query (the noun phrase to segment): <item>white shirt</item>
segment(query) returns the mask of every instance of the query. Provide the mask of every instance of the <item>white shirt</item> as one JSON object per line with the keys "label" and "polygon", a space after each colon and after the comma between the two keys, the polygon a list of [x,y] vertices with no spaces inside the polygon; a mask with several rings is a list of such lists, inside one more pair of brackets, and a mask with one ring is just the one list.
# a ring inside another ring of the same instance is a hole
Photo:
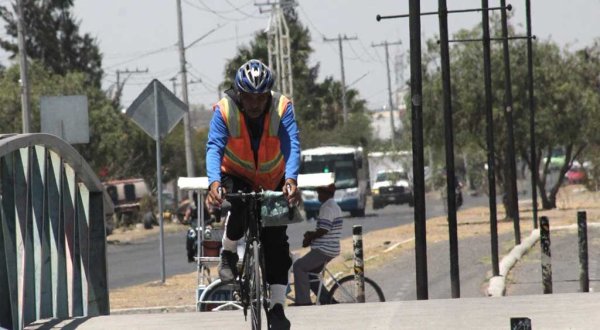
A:
{"label": "white shirt", "polygon": [[334,199],[331,198],[321,205],[317,219],[317,229],[321,228],[327,230],[327,234],[313,240],[311,244],[311,248],[320,250],[323,253],[329,256],[334,257],[340,254],[340,240],[343,223],[342,213],[341,209]]}

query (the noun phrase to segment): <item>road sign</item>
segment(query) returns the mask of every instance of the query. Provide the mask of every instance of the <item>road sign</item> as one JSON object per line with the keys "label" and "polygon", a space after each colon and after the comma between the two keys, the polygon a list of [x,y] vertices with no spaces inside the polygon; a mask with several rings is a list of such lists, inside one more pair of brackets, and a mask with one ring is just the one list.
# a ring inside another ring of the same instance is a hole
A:
{"label": "road sign", "polygon": [[126,115],[129,117],[156,141],[157,190],[157,194],[159,218],[160,230],[159,234],[161,267],[161,282],[165,283],[166,276],[165,267],[163,214],[162,201],[162,192],[161,153],[160,142],[162,138],[169,134],[174,127],[181,119],[188,110],[187,105],[181,101],[161,83],[157,79],[153,79],[150,83],[126,111]]}
{"label": "road sign", "polygon": [[89,143],[88,101],[87,96],[83,95],[73,95],[71,96],[41,96],[40,102],[41,132],[55,135],[71,144],[84,143]]}
{"label": "road sign", "polygon": [[187,105],[180,100],[158,80],[154,79],[142,92],[135,100],[126,111],[126,115],[132,119],[135,123],[154,139],[159,140],[156,131],[156,111],[158,111],[158,125],[161,139],[167,136],[188,110]]}

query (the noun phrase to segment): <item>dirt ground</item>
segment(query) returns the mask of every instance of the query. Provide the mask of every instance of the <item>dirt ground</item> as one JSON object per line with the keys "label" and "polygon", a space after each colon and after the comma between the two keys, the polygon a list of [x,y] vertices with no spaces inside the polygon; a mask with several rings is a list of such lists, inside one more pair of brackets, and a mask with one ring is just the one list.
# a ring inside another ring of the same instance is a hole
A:
{"label": "dirt ground", "polygon": [[[196,272],[168,277],[165,284],[153,282],[110,291],[110,305],[112,312],[121,309],[173,306],[193,306],[195,302],[195,289],[197,282]],[[367,233],[363,237],[364,258],[367,270],[375,268],[385,261],[414,247],[414,224],[409,224]],[[539,211],[537,215],[549,217],[551,227],[576,223],[576,212],[581,209],[587,211],[588,222],[600,222],[600,193],[587,191],[580,185],[562,187],[557,199],[557,209]],[[458,235],[460,239],[478,235],[490,235],[489,214],[487,207],[476,207],[458,211]],[[351,273],[353,264],[352,253],[352,237],[340,241],[342,254],[330,262],[328,268],[334,272]],[[427,241],[432,243],[448,239],[448,227],[445,216],[427,220]],[[531,203],[520,203],[521,231],[523,237],[528,236],[532,228],[532,210]],[[151,230],[136,230],[130,233],[116,233],[109,236],[109,240],[126,240],[137,239],[158,230],[158,226]],[[498,204],[498,234],[513,231],[513,221],[504,220],[504,208]],[[307,247],[293,252],[302,255],[308,251]],[[165,229],[174,230],[181,225],[164,226],[175,229]]]}

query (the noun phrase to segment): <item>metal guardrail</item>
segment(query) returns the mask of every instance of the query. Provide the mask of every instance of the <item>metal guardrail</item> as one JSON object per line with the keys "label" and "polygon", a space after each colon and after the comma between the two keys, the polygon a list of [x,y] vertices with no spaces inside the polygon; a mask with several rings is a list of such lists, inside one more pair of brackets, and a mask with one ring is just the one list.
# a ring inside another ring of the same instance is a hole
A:
{"label": "metal guardrail", "polygon": [[109,303],[106,258],[105,218],[113,212],[113,206],[101,183],[85,160],[71,145],[55,136],[47,134],[9,134],[0,136],[0,327],[19,329],[36,320],[48,318],[62,319],[77,316],[109,315]]}

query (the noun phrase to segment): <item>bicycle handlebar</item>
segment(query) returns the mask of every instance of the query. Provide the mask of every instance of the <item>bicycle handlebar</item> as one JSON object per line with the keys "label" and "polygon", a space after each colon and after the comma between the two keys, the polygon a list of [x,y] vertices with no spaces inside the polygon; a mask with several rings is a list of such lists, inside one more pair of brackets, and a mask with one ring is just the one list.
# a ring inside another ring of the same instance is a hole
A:
{"label": "bicycle handlebar", "polygon": [[273,191],[269,190],[265,190],[263,191],[257,192],[243,193],[245,192],[231,193],[227,193],[223,195],[223,198],[229,200],[237,200],[246,198],[250,198],[259,199],[267,195],[267,194],[278,195],[280,196],[283,195],[283,192]]}
{"label": "bicycle handlebar", "polygon": [[[283,196],[283,192],[280,191],[264,190],[263,191],[246,193],[242,192],[234,193],[228,193],[224,194],[223,198],[230,201],[233,200],[243,200],[247,198],[256,200],[260,200],[264,197],[268,195],[275,196]],[[289,208],[288,216],[289,220],[292,220],[294,216],[294,212],[292,210],[296,207],[288,204],[288,210]]]}

